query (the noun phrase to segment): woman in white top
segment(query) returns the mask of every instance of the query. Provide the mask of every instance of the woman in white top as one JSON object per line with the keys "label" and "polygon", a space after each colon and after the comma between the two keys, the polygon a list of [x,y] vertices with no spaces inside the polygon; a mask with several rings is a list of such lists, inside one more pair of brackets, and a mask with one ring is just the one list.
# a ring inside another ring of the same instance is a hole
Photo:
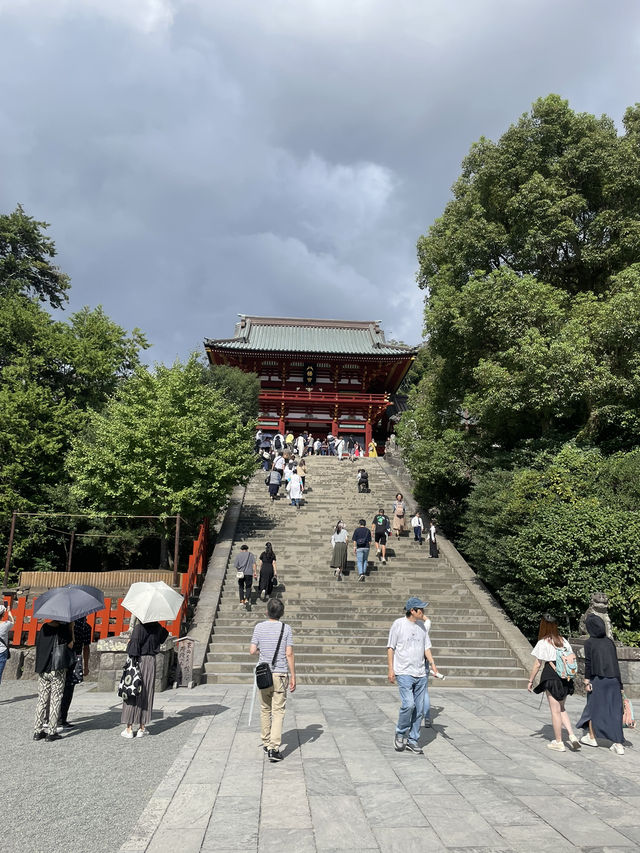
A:
{"label": "woman in white top", "polygon": [[335,569],[334,574],[338,581],[342,580],[342,573],[346,567],[347,555],[347,545],[348,533],[346,527],[340,519],[336,525],[335,530],[331,538],[331,544],[333,549],[332,554],[331,567]]}
{"label": "woman in white top", "polygon": [[[576,752],[580,748],[580,743],[574,733],[565,706],[566,696],[574,694],[573,680],[561,678],[556,671],[556,658],[558,650],[564,650],[565,655],[573,654],[570,644],[559,633],[556,619],[548,614],[543,614],[540,624],[538,641],[531,654],[536,658],[531,671],[527,688],[529,692],[546,693],[551,713],[554,738],[546,747],[556,751],[566,751],[562,738],[562,725],[569,734],[569,747]],[[540,668],[543,668],[539,685],[534,689],[533,682]]]}

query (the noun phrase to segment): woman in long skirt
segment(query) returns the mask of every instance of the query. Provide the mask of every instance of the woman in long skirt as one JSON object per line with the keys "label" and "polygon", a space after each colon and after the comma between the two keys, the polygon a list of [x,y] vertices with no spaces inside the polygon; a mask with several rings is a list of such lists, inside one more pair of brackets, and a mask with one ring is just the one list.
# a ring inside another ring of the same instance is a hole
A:
{"label": "woman in long skirt", "polygon": [[332,554],[331,567],[334,568],[334,575],[339,581],[342,580],[342,573],[346,567],[347,555],[347,539],[348,535],[345,524],[340,520],[336,524],[334,532],[331,538]]}
{"label": "woman in long skirt", "polygon": [[151,720],[155,687],[156,657],[160,647],[168,637],[168,631],[157,621],[146,623],[137,623],[127,646],[127,652],[128,656],[138,661],[143,684],[142,690],[132,702],[123,701],[121,720],[127,727],[121,732],[122,737],[130,739],[134,737],[132,726],[139,725],[136,737],[140,738],[148,734],[147,725]]}
{"label": "woman in long skirt", "polygon": [[393,519],[392,521],[393,533],[395,533],[396,537],[400,537],[405,528],[405,513],[406,511],[402,493],[397,493],[393,508]]}
{"label": "woman in long skirt", "polygon": [[581,743],[594,747],[598,746],[597,737],[613,741],[610,750],[619,755],[624,755],[622,720],[623,708],[622,692],[623,688],[615,645],[611,639],[607,637],[604,621],[593,613],[586,618],[586,627],[589,637],[584,646],[585,658],[585,672],[584,681],[587,692],[587,702],[577,726],[583,728],[588,727],[589,731],[581,739]]}
{"label": "woman in long skirt", "polygon": [[264,601],[271,596],[273,589],[277,584],[277,566],[275,553],[270,542],[266,542],[265,549],[259,556],[259,586],[258,588],[260,600]]}
{"label": "woman in long skirt", "polygon": [[[541,619],[538,642],[531,653],[535,658],[527,688],[529,692],[542,693],[546,694],[550,708],[554,739],[546,745],[549,749],[561,752],[566,750],[562,738],[562,727],[567,730],[569,737],[569,748],[576,752],[580,748],[580,744],[573,731],[565,706],[566,697],[575,691],[572,679],[561,678],[556,671],[555,665],[558,650],[562,650],[565,655],[573,655],[570,644],[559,633],[556,619],[546,613]],[[533,683],[537,673],[542,666],[542,674],[538,685],[534,690]]]}

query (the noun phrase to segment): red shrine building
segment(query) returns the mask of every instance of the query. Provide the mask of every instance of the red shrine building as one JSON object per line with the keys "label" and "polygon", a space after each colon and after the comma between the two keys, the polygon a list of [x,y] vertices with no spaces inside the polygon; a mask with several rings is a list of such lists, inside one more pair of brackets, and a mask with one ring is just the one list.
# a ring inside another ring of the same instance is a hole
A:
{"label": "red shrine building", "polygon": [[262,429],[298,433],[305,430],[317,437],[331,433],[344,435],[351,434],[367,447],[372,437],[383,443],[386,437],[387,411],[393,404],[393,396],[416,356],[417,347],[387,342],[379,322],[259,317],[240,315],[233,338],[204,341],[210,363],[234,366],[257,374],[260,378],[259,425]]}

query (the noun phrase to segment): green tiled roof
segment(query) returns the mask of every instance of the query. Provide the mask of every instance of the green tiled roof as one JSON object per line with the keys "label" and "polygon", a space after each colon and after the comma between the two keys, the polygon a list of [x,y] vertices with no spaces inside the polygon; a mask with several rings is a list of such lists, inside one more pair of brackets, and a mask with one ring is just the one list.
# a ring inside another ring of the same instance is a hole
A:
{"label": "green tiled roof", "polygon": [[260,351],[310,353],[328,353],[368,355],[400,355],[411,356],[417,351],[416,347],[387,342],[378,322],[356,322],[325,320],[251,317],[246,316],[236,325],[235,336],[229,339],[207,339],[204,346],[235,351]]}

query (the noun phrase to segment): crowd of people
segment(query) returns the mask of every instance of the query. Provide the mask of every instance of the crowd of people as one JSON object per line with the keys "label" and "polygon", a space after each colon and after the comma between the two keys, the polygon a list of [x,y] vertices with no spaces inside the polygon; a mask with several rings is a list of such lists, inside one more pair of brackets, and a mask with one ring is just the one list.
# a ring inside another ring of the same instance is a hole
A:
{"label": "crowd of people", "polygon": [[258,428],[255,438],[255,452],[261,457],[264,470],[270,470],[276,457],[280,455],[290,458],[295,456],[302,460],[305,456],[315,455],[320,456],[335,456],[340,462],[347,456],[352,462],[367,455],[371,458],[378,456],[376,443],[372,438],[366,447],[352,436],[336,436],[330,433],[323,437],[315,437],[306,430],[296,436],[290,432],[284,434],[280,432],[271,435]]}
{"label": "crowd of people", "polygon": [[[617,755],[624,755],[623,713],[625,709],[624,689],[615,647],[601,618],[591,613],[586,620],[587,638],[584,648],[586,705],[575,727],[584,729],[583,737],[577,738],[565,706],[567,696],[572,695],[577,671],[576,656],[554,617],[546,613],[541,620],[527,690],[547,697],[554,737],[546,746],[555,752],[598,746],[603,739],[611,742],[610,750]],[[269,541],[257,558],[244,543],[235,558],[240,607],[251,610],[253,584],[257,583],[257,598],[267,603],[267,620],[255,625],[249,653],[259,655],[259,663],[268,663],[273,677],[271,686],[260,689],[262,746],[270,761],[279,763],[287,692],[295,690],[296,682],[292,629],[282,622],[284,603],[273,595],[279,582],[276,555]],[[423,754],[419,741],[420,725],[431,727],[428,675],[441,676],[433,659],[427,601],[413,595],[405,602],[404,615],[393,622],[387,641],[388,680],[399,687],[400,708],[393,741],[395,750]],[[33,739],[54,741],[74,725],[68,718],[75,688],[89,673],[90,630],[85,617],[69,624],[53,620],[46,622],[37,634],[35,656],[38,690]],[[277,434],[267,448],[259,431],[255,448],[265,459],[270,500],[275,500],[284,481],[292,506],[300,506],[306,475],[305,455],[358,455],[357,441],[318,439],[306,434],[298,436]],[[397,492],[390,518],[381,505],[370,524],[362,517],[351,536],[342,518],[337,521],[331,536],[331,566],[336,580],[342,581],[351,545],[359,583],[365,583],[371,546],[375,546],[376,558],[386,565],[388,541],[401,538],[407,529],[408,506],[402,493]],[[139,668],[141,688],[135,697],[123,700],[121,720],[125,727],[120,734],[129,739],[147,736],[153,706],[156,655],[169,633],[159,622],[135,623],[126,651]],[[418,508],[408,521],[416,544],[428,541],[430,558],[439,556],[435,521],[425,525]],[[12,614],[0,604],[0,683],[10,653],[9,636],[14,624]],[[357,492],[370,492],[368,472],[360,467],[357,477]],[[567,746],[563,741],[563,728],[568,735]]]}

